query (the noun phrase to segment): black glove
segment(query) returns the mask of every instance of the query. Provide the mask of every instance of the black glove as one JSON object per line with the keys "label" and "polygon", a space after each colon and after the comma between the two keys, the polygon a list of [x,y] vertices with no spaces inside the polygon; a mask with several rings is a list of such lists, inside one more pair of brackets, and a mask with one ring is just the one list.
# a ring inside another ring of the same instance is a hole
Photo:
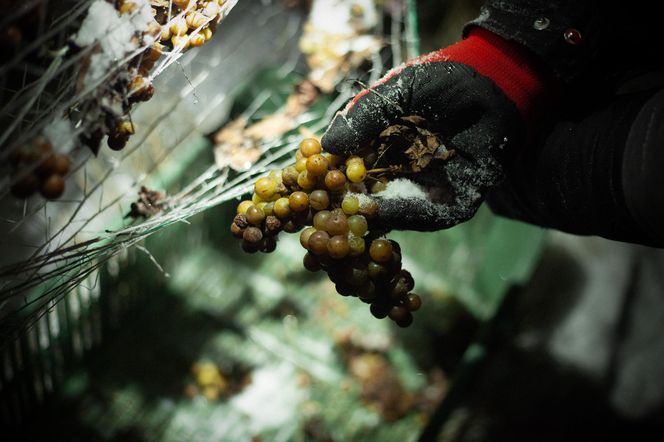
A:
{"label": "black glove", "polygon": [[331,153],[346,154],[355,152],[365,147],[387,127],[397,122],[400,117],[415,115],[425,118],[429,130],[438,136],[447,149],[452,149],[456,152],[449,160],[433,160],[422,172],[408,176],[424,188],[429,198],[413,197],[378,197],[379,208],[377,222],[389,228],[427,231],[451,227],[472,217],[483,200],[488,190],[503,179],[503,158],[510,145],[520,145],[524,131],[524,125],[518,107],[491,80],[466,64],[448,60],[457,57],[459,53],[476,53],[473,41],[456,44],[453,51],[444,50],[434,53],[389,74],[372,87],[356,96],[343,111],[337,114],[322,138],[323,148]]}

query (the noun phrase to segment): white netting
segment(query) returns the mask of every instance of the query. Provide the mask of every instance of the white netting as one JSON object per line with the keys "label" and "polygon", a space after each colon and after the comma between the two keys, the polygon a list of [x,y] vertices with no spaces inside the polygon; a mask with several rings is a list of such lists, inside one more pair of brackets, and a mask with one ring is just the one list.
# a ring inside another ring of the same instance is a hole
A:
{"label": "white netting", "polygon": [[[1,194],[2,220],[0,246],[4,252],[0,260],[0,337],[4,342],[46,314],[51,307],[84,281],[94,280],[101,265],[158,230],[247,192],[256,176],[289,161],[299,135],[253,140],[261,155],[252,167],[241,173],[215,164],[168,196],[159,193],[158,209],[146,219],[128,217],[141,186],[160,190],[172,183],[197,153],[209,146],[200,142],[227,118],[233,88],[251,76],[256,67],[279,62],[284,76],[292,73],[301,58],[298,45],[304,17],[298,8],[286,10],[280,3],[246,1],[235,8],[238,19],[221,22],[210,44],[182,53],[184,45],[180,40],[164,40],[163,55],[142,71],[154,41],[161,40],[146,12],[155,6],[163,11],[177,1],[167,0],[113,2],[82,0],[54,1],[8,2],[16,7],[2,21],[6,27],[39,10],[37,26],[11,49],[9,60],[0,67],[0,77],[5,82],[0,119],[0,157],[3,173]],[[354,83],[342,80],[365,58],[373,62],[370,81],[377,78],[384,68],[378,51],[383,33],[375,13],[355,8],[349,16],[366,35],[360,48],[347,47],[332,61],[321,56],[323,47],[339,37],[322,38],[310,24],[300,45],[316,75],[337,86],[332,104],[324,111],[299,113],[291,123],[319,133],[337,108],[349,97]],[[62,197],[50,200],[35,195],[27,199],[14,198],[9,190],[25,176],[39,170],[40,164],[34,163],[19,171],[11,155],[22,146],[40,136],[46,136],[55,153],[68,155],[72,161]],[[106,135],[114,136],[118,122],[130,121],[133,133],[124,149],[114,152],[105,145]],[[157,91],[152,99],[139,105],[131,97],[140,91],[131,82],[139,74]],[[168,28],[193,10],[211,2],[185,2],[179,13],[166,17]],[[401,27],[394,26],[389,41],[394,58],[401,59]],[[273,95],[268,87],[243,114],[247,119]],[[236,2],[226,1],[219,8],[215,23],[225,17]],[[209,22],[194,22],[187,35],[202,33]],[[104,136],[97,156],[89,146],[100,138],[100,131]],[[362,4],[362,8],[375,8],[373,2],[344,2]],[[363,17],[373,17],[371,25],[363,27]],[[388,6],[400,12],[398,1]],[[137,4],[121,13],[124,4]],[[334,76],[324,70],[335,68]]]}

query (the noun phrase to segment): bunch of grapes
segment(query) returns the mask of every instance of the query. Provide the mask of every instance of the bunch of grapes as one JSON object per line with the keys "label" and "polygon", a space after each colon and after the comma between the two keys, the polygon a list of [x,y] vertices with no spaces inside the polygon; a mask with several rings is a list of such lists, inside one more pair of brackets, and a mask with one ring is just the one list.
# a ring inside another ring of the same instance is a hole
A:
{"label": "bunch of grapes", "polygon": [[[201,46],[210,40],[217,26],[222,7],[227,0],[172,0],[169,6],[168,1],[163,5],[153,6],[156,21],[162,25],[159,37],[163,44],[172,48],[178,48],[184,51],[190,47],[196,47]],[[171,16],[175,18],[168,21]]]}
{"label": "bunch of grapes", "polygon": [[370,149],[363,151],[362,156],[354,155],[346,158],[321,152],[321,146],[317,139],[309,138],[302,141],[296,154],[296,163],[281,170],[275,170],[257,180],[252,199],[240,202],[231,229],[232,234],[241,239],[244,252],[272,252],[276,247],[277,234],[282,230],[292,234],[300,230],[300,243],[306,251],[302,265],[309,271],[325,270],[341,296],[357,296],[362,301],[370,305],[370,311],[377,318],[389,317],[402,327],[408,327],[413,321],[412,313],[421,307],[420,297],[412,292],[414,281],[410,273],[402,268],[400,248],[396,241],[386,239],[384,231],[371,224],[379,208],[375,201],[367,196],[368,191],[376,192],[385,189],[386,177],[374,178],[364,163],[374,164],[376,153]]}
{"label": "bunch of grapes", "polygon": [[[154,19],[143,36],[144,41],[156,40],[140,54],[129,62],[126,73],[122,74],[114,86],[123,91],[122,100],[123,117],[112,114],[106,115],[109,121],[87,134],[82,135],[81,141],[89,146],[95,154],[104,135],[108,135],[107,145],[113,150],[122,150],[135,132],[135,128],[129,117],[132,107],[135,103],[148,101],[154,96],[155,89],[150,79],[150,72],[164,53],[176,50],[183,52],[189,48],[201,46],[210,40],[221,18],[221,10],[226,0],[174,0],[163,2],[155,2],[151,4]],[[134,0],[122,0],[116,3],[116,8],[121,15],[136,13],[140,5]]]}
{"label": "bunch of grapes", "polygon": [[12,194],[18,198],[27,198],[38,191],[46,198],[55,199],[61,196],[65,187],[65,176],[69,171],[71,164],[70,158],[63,154],[55,153],[50,142],[42,136],[37,136],[29,142],[18,147],[13,151],[10,158],[14,174],[18,179],[11,187]]}

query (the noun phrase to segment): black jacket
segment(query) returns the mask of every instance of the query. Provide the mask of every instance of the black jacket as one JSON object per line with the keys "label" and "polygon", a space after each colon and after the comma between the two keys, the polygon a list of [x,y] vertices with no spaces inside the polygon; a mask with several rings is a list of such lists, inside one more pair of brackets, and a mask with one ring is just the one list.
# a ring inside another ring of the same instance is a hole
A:
{"label": "black jacket", "polygon": [[656,3],[637,0],[630,2],[562,0],[488,0],[478,17],[466,26],[465,33],[473,26],[480,26],[528,48],[543,65],[558,78],[561,87],[535,138],[520,150],[506,168],[507,178],[488,198],[491,207],[498,213],[532,223],[578,234],[594,234],[620,240],[664,247],[664,204],[659,194],[664,187],[664,93],[657,93],[664,88],[664,40],[659,17],[652,9]]}
{"label": "black jacket", "polygon": [[664,59],[662,51],[664,39],[660,19],[653,9],[657,3],[635,0],[631,2],[568,0],[488,0],[482,8],[480,16],[467,25],[466,31],[472,26],[480,26],[530,49],[566,83],[591,82],[596,85],[617,85],[639,74],[664,65]]}

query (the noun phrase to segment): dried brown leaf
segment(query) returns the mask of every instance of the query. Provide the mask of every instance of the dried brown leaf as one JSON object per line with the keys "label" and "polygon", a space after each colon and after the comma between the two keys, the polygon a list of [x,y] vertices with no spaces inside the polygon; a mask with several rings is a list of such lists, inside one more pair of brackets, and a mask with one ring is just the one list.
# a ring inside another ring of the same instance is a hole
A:
{"label": "dried brown leaf", "polygon": [[247,122],[246,118],[239,117],[227,124],[218,131],[217,131],[213,137],[215,144],[220,144],[224,143],[233,144],[242,144],[244,139],[244,130]]}
{"label": "dried brown leaf", "polygon": [[402,152],[405,157],[404,165],[406,162],[412,172],[419,172],[430,164],[433,159],[447,159],[453,154],[446,150],[438,137],[432,132],[426,128],[426,120],[422,117],[415,115],[402,117],[400,122],[389,127],[382,131],[379,137],[378,151],[379,155],[383,155],[388,149],[393,148],[397,151]]}
{"label": "dried brown leaf", "polygon": [[389,361],[382,354],[368,352],[351,357],[348,364],[349,370],[353,377],[361,383],[361,398],[368,406],[380,412],[387,421],[395,421],[404,415],[413,405],[414,401],[412,395],[406,391]]}
{"label": "dried brown leaf", "polygon": [[276,113],[268,116],[262,120],[252,125],[245,130],[245,135],[256,140],[271,140],[281,137],[286,132],[294,128],[296,124],[294,118],[283,113]]}

